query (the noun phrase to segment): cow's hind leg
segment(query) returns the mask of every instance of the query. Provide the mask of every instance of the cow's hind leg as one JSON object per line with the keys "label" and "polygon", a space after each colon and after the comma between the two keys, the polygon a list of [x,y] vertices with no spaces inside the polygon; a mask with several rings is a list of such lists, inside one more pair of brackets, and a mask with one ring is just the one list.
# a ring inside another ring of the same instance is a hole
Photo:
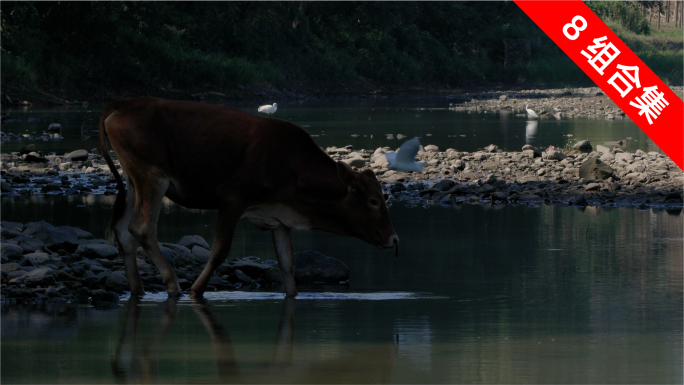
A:
{"label": "cow's hind leg", "polygon": [[164,284],[167,286],[167,292],[170,297],[182,296],[177,277],[169,262],[164,258],[157,241],[157,223],[162,204],[162,200],[169,185],[169,180],[158,180],[153,183],[149,180],[144,184],[136,183],[135,190],[136,199],[129,226],[129,230],[135,238],[145,250],[159,270]]}
{"label": "cow's hind leg", "polygon": [[136,200],[135,188],[129,177],[127,177],[126,207],[124,213],[114,226],[114,232],[119,246],[120,254],[123,260],[126,274],[128,280],[132,295],[145,295],[144,287],[139,274],[136,261],[136,252],[138,247],[138,243],[129,231],[128,228],[134,208]]}
{"label": "cow's hind leg", "polygon": [[283,225],[281,225],[272,230],[272,237],[278,260],[282,275],[283,282],[287,298],[297,296],[297,291],[294,278],[295,259],[292,244],[292,229]]}
{"label": "cow's hind leg", "polygon": [[238,222],[242,214],[242,210],[235,208],[226,208],[219,211],[219,216],[214,231],[214,238],[211,249],[210,258],[202,272],[193,285],[191,289],[191,297],[196,298],[201,298],[206,290],[209,281],[218,266],[224,262],[228,255],[230,250],[235,229]]}

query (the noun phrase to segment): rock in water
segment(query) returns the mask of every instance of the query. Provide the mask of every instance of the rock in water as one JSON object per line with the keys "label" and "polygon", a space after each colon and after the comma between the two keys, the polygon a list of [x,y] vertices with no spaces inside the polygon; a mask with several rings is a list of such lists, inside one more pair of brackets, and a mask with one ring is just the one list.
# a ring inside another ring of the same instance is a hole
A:
{"label": "rock in water", "polygon": [[602,161],[596,157],[591,156],[587,158],[580,166],[579,174],[580,178],[588,179],[601,180],[605,180],[609,178],[613,175],[614,170],[607,164]]}
{"label": "rock in water", "polygon": [[73,161],[84,161],[88,159],[88,154],[87,150],[83,149],[79,149],[81,150],[76,150],[69,153],[64,156],[64,158],[69,158]]}
{"label": "rock in water", "polygon": [[589,153],[593,150],[592,146],[588,140],[580,140],[573,146],[573,150],[577,150],[583,153]]}
{"label": "rock in water", "polygon": [[295,254],[295,278],[296,282],[304,283],[311,282],[309,283],[317,282],[334,283],[342,281],[347,281],[349,278],[349,269],[343,262],[334,258],[326,256],[318,252],[311,250],[307,250]]}
{"label": "rock in water", "polygon": [[177,244],[185,247],[191,250],[195,245],[202,247],[206,249],[210,249],[210,247],[206,240],[204,240],[201,236],[197,235],[188,235],[181,238],[181,239]]}
{"label": "rock in water", "polygon": [[446,179],[436,183],[431,187],[439,191],[447,191],[451,189],[455,184],[456,183],[452,180]]}
{"label": "rock in water", "polygon": [[116,271],[110,274],[109,274],[106,280],[105,286],[106,290],[107,290],[119,293],[129,289],[129,285],[126,277],[124,271]]}
{"label": "rock in water", "polygon": [[253,262],[251,261],[238,260],[236,261],[231,261],[218,267],[216,271],[219,276],[227,275],[231,275],[235,270],[239,270],[253,279],[257,279],[269,270],[274,269],[272,266]]}
{"label": "rock in water", "polygon": [[577,195],[570,203],[574,206],[581,206],[583,207],[588,205],[588,203],[583,195]]}

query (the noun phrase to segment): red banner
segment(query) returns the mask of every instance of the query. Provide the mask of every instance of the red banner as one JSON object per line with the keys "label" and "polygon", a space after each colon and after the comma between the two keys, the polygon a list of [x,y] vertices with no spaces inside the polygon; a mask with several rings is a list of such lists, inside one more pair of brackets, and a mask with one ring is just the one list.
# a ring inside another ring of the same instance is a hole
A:
{"label": "red banner", "polygon": [[683,170],[684,168],[684,104],[681,99],[622,42],[591,9],[580,0],[568,1],[514,1],[619,107]]}

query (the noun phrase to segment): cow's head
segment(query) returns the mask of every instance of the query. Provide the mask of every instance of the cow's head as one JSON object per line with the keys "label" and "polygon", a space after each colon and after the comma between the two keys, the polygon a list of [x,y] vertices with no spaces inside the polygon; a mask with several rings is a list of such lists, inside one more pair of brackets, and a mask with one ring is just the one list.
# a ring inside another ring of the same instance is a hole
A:
{"label": "cow's head", "polygon": [[347,187],[348,193],[341,203],[341,212],[343,231],[349,235],[357,237],[382,249],[395,247],[400,240],[393,228],[386,203],[386,198],[383,193],[381,186],[374,173],[368,169],[358,172],[353,171],[347,164],[337,161],[338,174]]}

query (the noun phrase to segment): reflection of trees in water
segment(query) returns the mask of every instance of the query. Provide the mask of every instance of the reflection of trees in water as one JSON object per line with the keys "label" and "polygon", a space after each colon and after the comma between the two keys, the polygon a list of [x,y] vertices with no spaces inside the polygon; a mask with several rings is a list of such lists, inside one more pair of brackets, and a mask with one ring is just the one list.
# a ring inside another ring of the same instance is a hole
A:
{"label": "reflection of trees in water", "polygon": [[672,307],[656,305],[671,302],[675,296],[682,300],[682,241],[683,227],[681,216],[633,209],[611,209],[588,207],[582,210],[564,210],[559,207],[540,207],[542,221],[535,229],[542,244],[550,246],[548,250],[535,250],[537,264],[517,284],[523,292],[523,300],[530,305],[546,303],[553,306],[572,301],[574,309],[558,322],[579,325],[587,324],[593,329],[614,329],[618,323],[624,328],[637,328],[641,324],[659,319],[672,319]]}

